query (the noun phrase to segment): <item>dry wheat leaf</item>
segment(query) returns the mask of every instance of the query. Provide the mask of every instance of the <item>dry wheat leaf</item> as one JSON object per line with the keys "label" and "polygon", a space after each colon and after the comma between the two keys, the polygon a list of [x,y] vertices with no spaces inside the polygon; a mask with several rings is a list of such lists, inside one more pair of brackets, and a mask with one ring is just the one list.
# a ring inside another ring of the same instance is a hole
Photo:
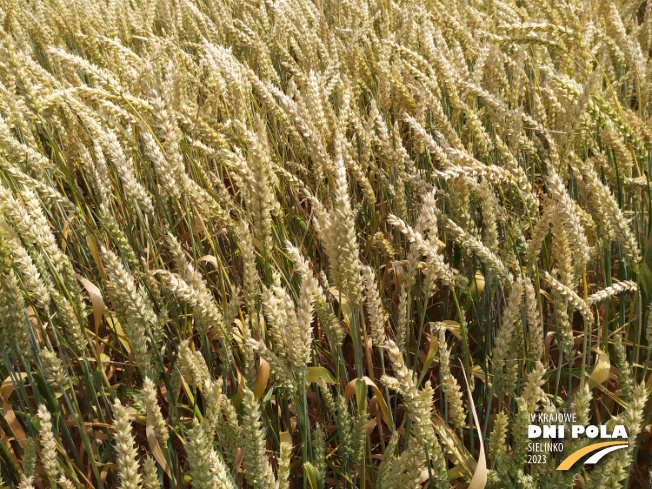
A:
{"label": "dry wheat leaf", "polygon": [[95,329],[96,334],[98,333],[101,323],[105,308],[105,306],[101,291],[97,286],[81,275],[77,274],[76,277],[88,293],[92,303]]}
{"label": "dry wheat leaf", "polygon": [[[24,447],[26,443],[26,436],[24,431],[14,412],[12,404],[9,398],[15,389],[14,380],[12,377],[7,377],[0,387],[0,394],[2,398],[2,408],[5,420],[9,426],[16,440]],[[27,373],[21,372],[18,376],[18,380],[22,381],[28,377]]]}

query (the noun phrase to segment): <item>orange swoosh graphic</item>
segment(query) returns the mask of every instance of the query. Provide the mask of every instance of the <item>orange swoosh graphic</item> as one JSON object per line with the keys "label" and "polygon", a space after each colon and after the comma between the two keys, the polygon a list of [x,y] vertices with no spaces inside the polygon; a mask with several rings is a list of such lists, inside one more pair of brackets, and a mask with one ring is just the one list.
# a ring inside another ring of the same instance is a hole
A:
{"label": "orange swoosh graphic", "polygon": [[595,444],[590,445],[579,450],[575,452],[570,455],[558,466],[556,470],[567,470],[571,468],[579,459],[586,455],[590,453],[609,446],[620,445],[627,444],[623,441],[614,441],[610,442],[603,442]]}

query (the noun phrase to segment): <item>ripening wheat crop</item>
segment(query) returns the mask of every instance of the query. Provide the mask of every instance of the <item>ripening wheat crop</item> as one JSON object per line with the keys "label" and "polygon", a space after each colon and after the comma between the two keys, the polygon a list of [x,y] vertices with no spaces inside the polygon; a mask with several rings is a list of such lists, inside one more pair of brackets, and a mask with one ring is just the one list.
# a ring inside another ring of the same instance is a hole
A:
{"label": "ripening wheat crop", "polygon": [[[652,2],[632,0],[0,0],[0,488],[126,489],[523,488],[547,489],[649,487],[651,470],[652,228]],[[579,425],[625,426],[627,446],[593,465],[575,464],[567,472],[555,469],[569,455],[593,441],[564,435],[562,451],[533,451],[527,434],[532,414],[571,414]]]}

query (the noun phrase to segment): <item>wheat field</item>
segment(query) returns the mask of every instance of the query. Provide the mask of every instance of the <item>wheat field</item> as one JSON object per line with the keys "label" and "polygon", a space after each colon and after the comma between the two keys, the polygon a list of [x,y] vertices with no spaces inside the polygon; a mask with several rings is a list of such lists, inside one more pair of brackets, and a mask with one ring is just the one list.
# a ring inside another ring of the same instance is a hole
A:
{"label": "wheat field", "polygon": [[[652,191],[652,3],[633,0],[0,0],[0,486],[4,488],[193,489],[456,488],[651,488],[652,448],[650,353],[652,346]],[[555,470],[563,459],[594,440],[563,435],[563,450],[532,450],[528,433],[533,415],[572,416],[576,424],[626,428],[626,446],[593,465],[579,462],[566,471]]]}

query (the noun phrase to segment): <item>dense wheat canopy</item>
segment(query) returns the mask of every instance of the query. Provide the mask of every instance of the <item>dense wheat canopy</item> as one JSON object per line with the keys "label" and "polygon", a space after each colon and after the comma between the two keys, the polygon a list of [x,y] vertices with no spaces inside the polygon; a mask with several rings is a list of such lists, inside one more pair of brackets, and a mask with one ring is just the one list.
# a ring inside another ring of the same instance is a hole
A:
{"label": "dense wheat canopy", "polygon": [[[648,372],[652,339],[652,235],[650,178],[652,142],[652,3],[637,0],[159,0],[0,0],[0,382],[0,486],[15,488],[227,489],[420,488],[592,488],[647,487],[652,453]],[[579,424],[625,425],[629,445],[595,464],[557,471],[560,461],[592,440],[565,436],[563,452],[532,452],[527,434],[532,413],[571,413]]]}

